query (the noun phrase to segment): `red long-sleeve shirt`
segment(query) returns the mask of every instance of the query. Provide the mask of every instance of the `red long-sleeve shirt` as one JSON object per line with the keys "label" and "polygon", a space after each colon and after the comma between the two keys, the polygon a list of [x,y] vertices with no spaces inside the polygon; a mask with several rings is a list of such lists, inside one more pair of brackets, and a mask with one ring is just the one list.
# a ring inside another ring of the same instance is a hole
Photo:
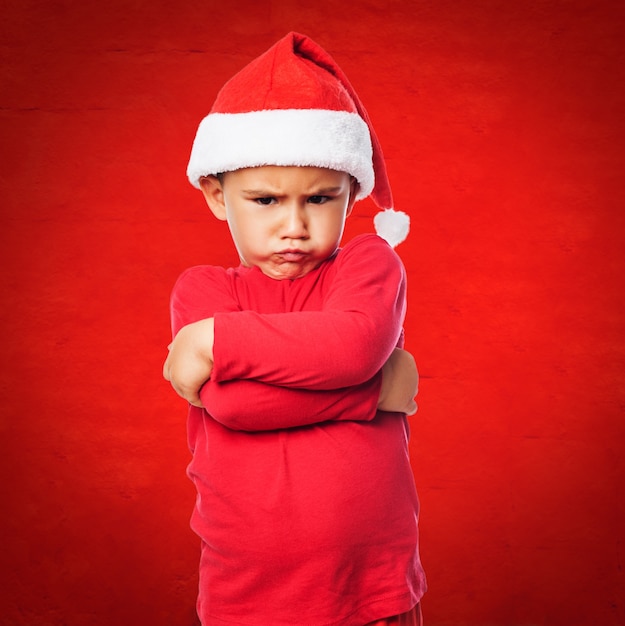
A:
{"label": "red long-sleeve shirt", "polygon": [[418,551],[418,502],[407,450],[408,429],[404,415],[376,411],[381,379],[380,370],[395,346],[402,344],[405,307],[405,272],[397,255],[379,237],[368,235],[357,238],[318,268],[298,280],[273,280],[256,268],[225,269],[206,266],[189,269],[179,279],[172,295],[172,322],[174,334],[185,324],[209,317],[215,317],[214,369],[200,396],[206,410],[190,407],[188,422],[189,443],[194,457],[187,470],[199,493],[191,524],[202,540],[198,610],[204,625],[359,625],[411,609],[426,589]]}

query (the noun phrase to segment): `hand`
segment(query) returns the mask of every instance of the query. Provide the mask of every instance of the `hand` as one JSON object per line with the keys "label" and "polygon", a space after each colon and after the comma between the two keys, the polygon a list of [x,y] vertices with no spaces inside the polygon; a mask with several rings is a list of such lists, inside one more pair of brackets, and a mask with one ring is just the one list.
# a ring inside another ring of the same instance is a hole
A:
{"label": "hand", "polygon": [[169,353],[163,367],[163,377],[169,381],[176,392],[194,406],[203,407],[198,393],[204,384],[209,378],[212,372],[213,365],[214,323],[213,317],[187,325],[182,328],[168,347]]}
{"label": "hand", "polygon": [[418,384],[419,378],[415,360],[409,352],[396,348],[383,367],[382,372],[383,377],[378,404],[378,410],[393,412],[400,412],[413,416],[417,411],[417,405],[414,399],[418,392]]}

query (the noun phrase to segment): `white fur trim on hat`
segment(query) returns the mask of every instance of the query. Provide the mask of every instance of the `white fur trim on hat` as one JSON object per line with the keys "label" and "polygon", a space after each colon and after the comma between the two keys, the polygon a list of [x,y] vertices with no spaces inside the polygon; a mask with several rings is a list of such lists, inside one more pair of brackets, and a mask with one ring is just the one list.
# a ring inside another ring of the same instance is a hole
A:
{"label": "white fur trim on hat", "polygon": [[199,189],[200,177],[239,169],[266,165],[323,167],[348,173],[356,178],[360,186],[357,199],[366,198],[374,188],[375,178],[372,162],[372,144],[367,124],[358,114],[345,111],[318,109],[274,109],[241,113],[212,113],[205,117],[199,126],[193,146],[187,170],[187,175],[192,185]]}

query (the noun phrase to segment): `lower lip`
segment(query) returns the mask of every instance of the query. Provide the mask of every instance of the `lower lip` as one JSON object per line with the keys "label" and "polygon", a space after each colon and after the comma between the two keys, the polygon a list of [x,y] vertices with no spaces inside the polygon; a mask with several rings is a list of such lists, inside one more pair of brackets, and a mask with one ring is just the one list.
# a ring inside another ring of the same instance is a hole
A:
{"label": "lower lip", "polygon": [[299,262],[305,257],[304,253],[298,252],[283,252],[279,254],[285,262]]}

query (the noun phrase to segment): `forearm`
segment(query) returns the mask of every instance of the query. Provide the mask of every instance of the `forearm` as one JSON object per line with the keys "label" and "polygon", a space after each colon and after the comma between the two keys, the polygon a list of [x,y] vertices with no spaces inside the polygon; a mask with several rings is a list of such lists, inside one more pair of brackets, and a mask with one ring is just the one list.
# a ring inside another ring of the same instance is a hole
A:
{"label": "forearm", "polygon": [[238,380],[221,383],[210,381],[203,387],[200,393],[202,404],[214,419],[230,429],[253,432],[305,426],[328,421],[371,421],[379,411],[414,414],[417,408],[414,399],[418,390],[418,373],[414,359],[410,353],[400,349],[395,349],[381,371],[363,384],[341,389],[317,391],[281,387],[250,380]]}
{"label": "forearm", "polygon": [[221,382],[236,379],[253,379],[275,385],[297,388],[316,389],[332,389],[357,385],[372,377],[383,365],[398,341],[402,330],[394,325],[379,327],[360,315],[337,312],[302,312],[291,314],[261,315],[251,312],[242,312],[232,315],[216,316],[215,323],[216,338],[214,380]]}
{"label": "forearm", "polygon": [[375,417],[377,409],[382,377],[380,373],[360,385],[336,390],[316,391],[301,389],[293,389],[271,385],[252,380],[238,380],[221,383],[208,381],[201,390],[200,395],[203,405],[211,416],[223,425],[234,430],[259,431],[298,427],[329,421],[369,421]]}

